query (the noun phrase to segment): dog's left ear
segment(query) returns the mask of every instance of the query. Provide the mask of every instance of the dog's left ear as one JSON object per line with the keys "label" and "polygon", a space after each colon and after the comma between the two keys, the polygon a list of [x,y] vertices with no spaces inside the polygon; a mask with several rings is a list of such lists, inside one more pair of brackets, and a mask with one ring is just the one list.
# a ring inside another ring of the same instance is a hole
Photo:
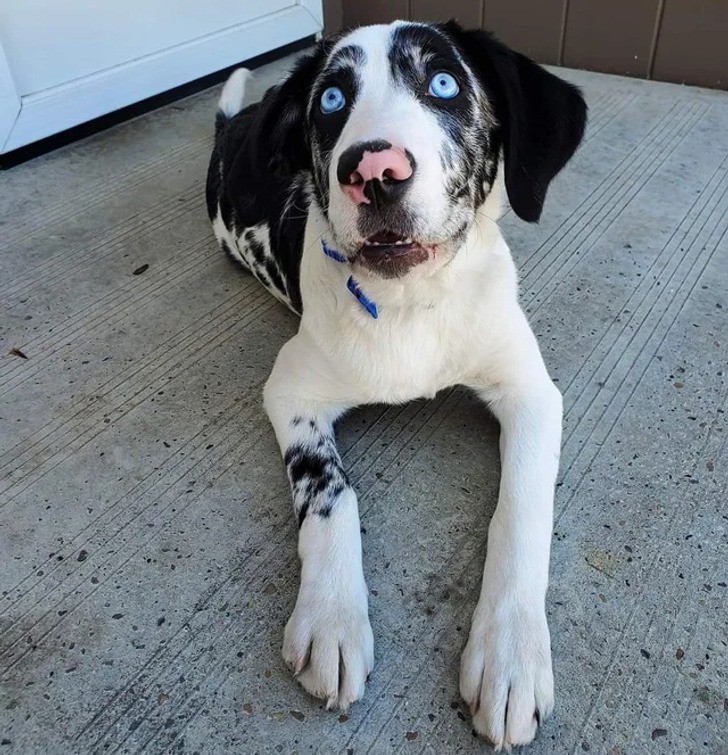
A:
{"label": "dog's left ear", "polygon": [[478,76],[492,103],[500,126],[505,165],[505,183],[510,203],[515,213],[526,222],[537,222],[540,218],[549,184],[572,156],[582,139],[586,125],[587,108],[579,88],[550,73],[527,57],[512,50],[483,30],[465,31],[453,21],[442,27],[460,49],[466,60]]}
{"label": "dog's left ear", "polygon": [[301,170],[311,169],[311,152],[306,119],[306,111],[311,90],[325,59],[325,42],[320,42],[312,52],[299,58],[290,74],[282,83],[267,92],[262,102],[256,126],[257,133],[256,144],[264,146],[258,155],[258,168],[280,175],[292,175]]}

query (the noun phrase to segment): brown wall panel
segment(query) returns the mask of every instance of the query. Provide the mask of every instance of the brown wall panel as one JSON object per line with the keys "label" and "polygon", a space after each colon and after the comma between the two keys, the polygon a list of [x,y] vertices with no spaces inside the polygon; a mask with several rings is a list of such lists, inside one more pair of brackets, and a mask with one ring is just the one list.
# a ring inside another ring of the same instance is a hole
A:
{"label": "brown wall panel", "polygon": [[345,27],[389,22],[396,19],[408,19],[408,0],[345,0],[343,20]]}
{"label": "brown wall panel", "polygon": [[467,28],[478,28],[480,24],[482,0],[410,0],[411,20],[434,21],[445,21],[454,18]]}
{"label": "brown wall panel", "polygon": [[492,31],[504,42],[515,49],[542,63],[556,64],[558,62],[564,0],[485,0],[483,26]]}
{"label": "brown wall panel", "polygon": [[[422,20],[442,20],[456,16],[465,27],[477,26],[482,13],[484,27],[493,31],[507,44],[540,62],[641,77],[651,76],[656,79],[728,89],[728,0],[641,0],[337,0],[324,0],[327,30],[335,31],[339,22],[345,27],[410,17]],[[664,8],[659,26],[658,17],[660,5]]]}
{"label": "brown wall panel", "polygon": [[644,77],[648,76],[650,51],[658,10],[658,0],[570,0],[567,18],[563,64],[570,67],[601,71],[631,76]]}
{"label": "brown wall panel", "polygon": [[324,24],[324,29],[326,34],[332,34],[341,30],[343,26],[343,0],[323,0]]}
{"label": "brown wall panel", "polygon": [[728,2],[724,0],[666,0],[656,51],[652,77],[656,79],[719,88],[728,89]]}

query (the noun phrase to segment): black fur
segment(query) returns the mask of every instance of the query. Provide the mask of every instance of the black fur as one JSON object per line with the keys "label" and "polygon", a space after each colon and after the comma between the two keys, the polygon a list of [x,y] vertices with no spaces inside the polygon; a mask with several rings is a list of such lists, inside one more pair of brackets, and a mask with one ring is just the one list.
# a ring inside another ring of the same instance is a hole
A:
{"label": "black fur", "polygon": [[[333,505],[349,485],[349,481],[343,469],[341,460],[336,449],[332,432],[320,431],[314,420],[309,420],[310,434],[306,440],[292,445],[286,450],[284,458],[293,495],[294,505],[300,527],[307,515],[314,514],[325,518],[329,516]],[[292,424],[298,428],[305,420],[301,417],[295,417]]]}
{"label": "black fur", "polygon": [[[222,219],[227,228],[235,228],[239,234],[247,228],[261,224],[268,224],[273,257],[285,279],[285,289],[294,309],[300,313],[302,307],[299,283],[300,257],[309,202],[306,177],[311,168],[311,156],[304,113],[310,87],[323,62],[323,46],[318,46],[315,52],[301,58],[290,76],[283,84],[268,91],[262,102],[248,107],[230,119],[219,113],[216,122],[216,139],[208,172],[206,197],[208,213],[212,220],[216,215],[219,201]],[[283,281],[272,281],[279,289]]]}
{"label": "black fur", "polygon": [[493,105],[500,128],[500,138],[504,151],[506,189],[513,211],[524,220],[536,223],[540,218],[549,184],[572,156],[583,138],[587,117],[587,107],[578,88],[552,74],[523,55],[512,50],[483,30],[465,31],[453,21],[442,27],[462,52],[468,64],[476,72]]}

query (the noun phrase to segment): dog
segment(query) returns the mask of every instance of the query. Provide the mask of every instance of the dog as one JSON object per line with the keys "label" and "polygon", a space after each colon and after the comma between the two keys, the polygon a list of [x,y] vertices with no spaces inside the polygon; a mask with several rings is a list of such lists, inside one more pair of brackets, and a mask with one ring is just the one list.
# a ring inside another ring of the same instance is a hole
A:
{"label": "dog", "polygon": [[545,612],[555,485],[560,451],[562,404],[518,300],[516,269],[497,224],[506,196],[514,213],[525,222],[539,221],[550,182],[570,159],[583,138],[588,109],[579,90],[481,30],[465,30],[455,22],[440,24],[397,22],[359,28],[318,43],[260,103],[243,108],[248,71],[237,69],[222,89],[206,190],[208,211],[219,246],[301,317],[298,333],[281,348],[264,390],[264,402],[285,462],[299,528],[300,586],[295,607],[284,631],[283,657],[305,689],[340,710],[362,697],[373,662],[373,641],[363,569],[358,503],[336,448],[333,423],[348,410],[360,404],[406,402],[460,383],[475,391],[500,422],[502,474],[497,507],[490,523],[481,590],[460,667],[460,694],[469,705],[475,730],[500,748],[529,743],[554,704],[550,633]]}

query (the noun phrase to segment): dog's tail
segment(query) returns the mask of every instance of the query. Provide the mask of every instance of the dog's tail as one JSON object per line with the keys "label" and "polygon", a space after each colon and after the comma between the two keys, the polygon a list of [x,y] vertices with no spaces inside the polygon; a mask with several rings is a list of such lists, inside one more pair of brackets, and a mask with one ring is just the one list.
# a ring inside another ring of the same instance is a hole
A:
{"label": "dog's tail", "polygon": [[226,121],[232,118],[243,109],[247,84],[252,78],[252,74],[247,68],[237,68],[230,76],[224,85],[218,103],[218,123],[221,125]]}

